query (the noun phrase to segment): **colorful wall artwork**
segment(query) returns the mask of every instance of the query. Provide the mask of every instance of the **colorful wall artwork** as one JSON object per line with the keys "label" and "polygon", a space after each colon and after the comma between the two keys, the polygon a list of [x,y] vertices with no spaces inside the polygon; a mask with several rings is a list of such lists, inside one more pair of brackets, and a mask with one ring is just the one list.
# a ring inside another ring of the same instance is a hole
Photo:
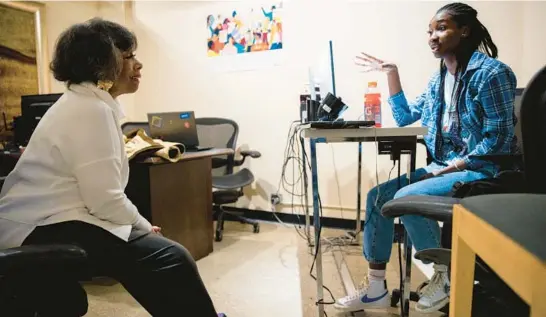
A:
{"label": "colorful wall artwork", "polygon": [[276,2],[269,5],[240,8],[234,8],[228,12],[213,13],[207,16],[207,27],[208,31],[207,46],[207,53],[209,57],[231,55],[244,54],[262,51],[269,51],[283,49],[283,23],[282,16],[283,2]]}

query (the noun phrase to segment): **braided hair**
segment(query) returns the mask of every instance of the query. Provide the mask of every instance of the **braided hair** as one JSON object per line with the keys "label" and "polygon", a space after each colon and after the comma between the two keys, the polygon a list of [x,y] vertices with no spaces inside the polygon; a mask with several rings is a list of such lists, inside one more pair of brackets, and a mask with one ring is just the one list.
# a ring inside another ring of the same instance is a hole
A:
{"label": "braided hair", "polygon": [[[459,28],[466,27],[469,29],[467,37],[461,39],[459,46],[455,51],[455,57],[457,62],[456,73],[456,85],[451,100],[452,104],[456,106],[456,110],[457,114],[456,119],[460,121],[459,104],[459,100],[461,96],[463,86],[460,82],[460,78],[464,73],[473,54],[477,50],[482,52],[493,58],[498,58],[498,48],[494,43],[486,27],[481,23],[477,17],[478,13],[475,9],[468,5],[463,3],[456,2],[445,5],[438,10],[436,14],[447,13]],[[441,80],[439,93],[442,101],[444,99],[444,80],[447,69],[443,59],[440,62],[440,70]],[[459,124],[459,136],[461,127]]]}
{"label": "braided hair", "polygon": [[478,13],[475,9],[468,5],[463,3],[451,3],[444,6],[437,11],[437,14],[444,12],[448,14],[455,23],[457,23],[458,27],[468,27],[470,31],[469,36],[461,41],[460,46],[456,53],[457,60],[458,64],[461,64],[464,69],[474,51],[479,50],[493,58],[498,58],[498,50],[491,37],[486,27],[481,23],[477,17]]}

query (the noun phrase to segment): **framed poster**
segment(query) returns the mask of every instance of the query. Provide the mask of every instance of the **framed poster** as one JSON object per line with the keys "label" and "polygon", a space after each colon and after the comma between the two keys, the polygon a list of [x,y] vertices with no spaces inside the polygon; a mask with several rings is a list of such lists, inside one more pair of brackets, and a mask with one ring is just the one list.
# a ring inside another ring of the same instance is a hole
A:
{"label": "framed poster", "polygon": [[[0,110],[6,117],[6,122],[11,122],[13,117],[20,115],[21,95],[49,93],[49,79],[47,51],[47,42],[44,32],[44,16],[45,4],[30,2],[11,1],[9,2],[0,2],[0,59]],[[0,126],[5,132],[4,120],[0,119]]]}

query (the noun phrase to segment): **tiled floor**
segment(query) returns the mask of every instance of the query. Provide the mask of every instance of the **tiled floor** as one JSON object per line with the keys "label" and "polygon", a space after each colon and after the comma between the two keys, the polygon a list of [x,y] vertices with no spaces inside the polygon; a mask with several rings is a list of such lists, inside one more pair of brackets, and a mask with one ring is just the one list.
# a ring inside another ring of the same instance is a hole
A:
{"label": "tiled floor", "polygon": [[[286,227],[279,224],[263,223],[259,234],[253,234],[250,226],[245,226],[238,223],[227,223],[225,227],[224,240],[214,244],[215,249],[212,254],[198,261],[199,270],[218,310],[227,313],[229,317],[305,317],[317,316],[316,305],[316,284],[309,274],[312,258],[304,240],[298,235],[292,225]],[[86,285],[90,303],[89,312],[86,316],[144,317],[150,315],[118,284],[111,285]],[[335,297],[346,295],[334,264],[332,253],[326,250],[324,257],[324,275],[325,283],[332,291]],[[345,247],[343,253],[356,283],[364,276],[367,267],[358,247]],[[388,268],[389,287],[397,286],[398,276],[397,257],[393,253],[393,258]],[[368,312],[359,316],[381,317],[398,316],[398,309],[392,309],[387,312]],[[338,236],[342,231],[324,229],[324,236]],[[413,284],[418,284],[424,277],[414,269]],[[330,305],[326,309],[328,316],[340,316],[332,309]],[[410,317],[420,316],[412,310]]]}
{"label": "tiled floor", "polygon": [[244,226],[237,223],[230,223],[225,226],[223,242],[215,244],[215,252],[200,261],[198,265],[206,284],[219,311],[225,312],[229,317],[301,316],[300,285],[299,272],[297,256],[297,237],[293,229],[288,229],[279,225],[263,223],[259,234],[253,234],[250,226]]}
{"label": "tiled floor", "polygon": [[[328,243],[323,242],[323,271],[324,285],[330,289],[335,299],[346,295],[345,288],[343,285],[339,272],[336,267],[336,262],[334,256],[334,252],[341,256],[347,264],[349,270],[355,286],[359,286],[367,273],[368,265],[362,255],[362,249],[361,245],[342,246],[327,247]],[[309,271],[314,257],[308,253],[309,249],[305,247],[306,243],[300,243],[298,250],[298,256],[300,264],[300,271],[302,292],[303,316],[308,317],[313,317],[318,316],[317,306],[315,305],[316,299],[317,289],[315,280],[310,276]],[[354,315],[338,313],[331,305],[325,305],[325,311],[328,316],[382,317],[389,317],[400,316],[400,312],[399,308],[390,308],[386,310],[371,310],[364,312],[355,313]],[[391,259],[387,267],[387,282],[389,290],[399,288],[399,268],[398,261],[397,246],[393,245]],[[412,291],[425,280],[425,276],[414,265],[412,271]],[[322,235],[326,238],[345,237],[345,232],[338,230],[324,229]],[[443,315],[438,313],[424,315],[417,312],[412,307],[410,310],[410,317],[438,317]],[[327,291],[324,291],[324,302],[332,301],[331,297]]]}
{"label": "tiled floor", "polygon": [[[257,317],[278,316],[297,317],[302,316],[300,283],[297,253],[297,236],[293,230],[280,225],[263,223],[259,234],[252,234],[252,226],[243,226],[241,223],[226,223],[223,241],[214,243],[214,252],[197,263],[203,279],[219,312],[224,312],[230,317]],[[138,317],[151,316],[118,284],[112,285],[86,285],[90,304],[88,316],[93,317],[113,316],[118,317]]]}

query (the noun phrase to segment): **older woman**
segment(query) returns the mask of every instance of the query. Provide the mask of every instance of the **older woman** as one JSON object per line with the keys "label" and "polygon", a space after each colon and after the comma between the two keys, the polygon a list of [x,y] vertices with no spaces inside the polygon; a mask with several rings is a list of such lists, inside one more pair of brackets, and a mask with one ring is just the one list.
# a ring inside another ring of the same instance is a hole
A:
{"label": "older woman", "polygon": [[141,216],[135,206],[123,193],[128,181],[129,169],[119,122],[123,115],[116,98],[123,94],[135,93],[138,89],[143,65],[135,57],[136,37],[123,26],[98,18],[68,28],[58,39],[51,68],[56,79],[66,83],[67,89],[63,96],[50,108],[37,127],[26,149],[14,169],[5,180],[0,199],[0,248],[16,247],[21,245],[65,243],[78,245],[86,251],[93,271],[117,279],[149,313],[155,316],[173,316],[190,310],[194,315],[216,317],[217,313],[202,281],[193,258],[184,247],[161,236],[158,229]]}

